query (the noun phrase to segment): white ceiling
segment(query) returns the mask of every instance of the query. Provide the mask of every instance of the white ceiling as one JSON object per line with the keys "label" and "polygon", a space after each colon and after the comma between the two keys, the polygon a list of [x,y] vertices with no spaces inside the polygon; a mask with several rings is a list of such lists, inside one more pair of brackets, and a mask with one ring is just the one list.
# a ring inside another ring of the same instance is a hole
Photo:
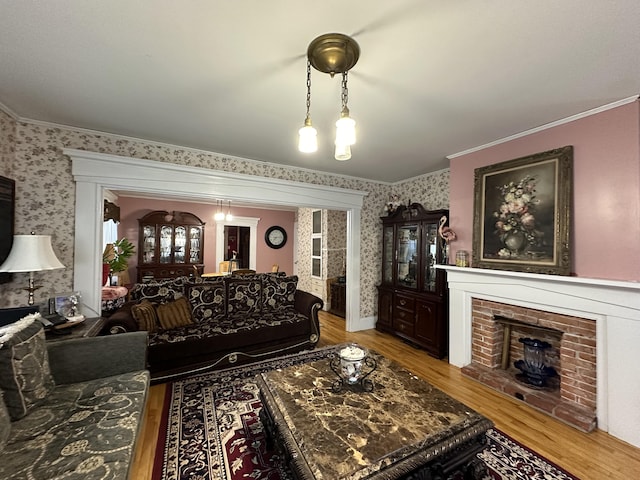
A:
{"label": "white ceiling", "polygon": [[[240,157],[389,182],[393,182],[448,167],[446,156],[494,141],[640,93],[640,0],[428,0],[410,1],[364,0],[310,2],[298,0],[176,1],[162,0],[56,1],[0,0],[0,103],[20,118],[49,122],[137,137]],[[339,78],[313,71],[311,116],[320,138],[320,150],[312,155],[297,152],[297,132],[305,117],[306,48],[317,35],[336,31],[354,36],[361,48],[361,58],[349,75],[349,109],[357,122],[358,141],[348,162],[333,160],[332,139],[340,108]]]}

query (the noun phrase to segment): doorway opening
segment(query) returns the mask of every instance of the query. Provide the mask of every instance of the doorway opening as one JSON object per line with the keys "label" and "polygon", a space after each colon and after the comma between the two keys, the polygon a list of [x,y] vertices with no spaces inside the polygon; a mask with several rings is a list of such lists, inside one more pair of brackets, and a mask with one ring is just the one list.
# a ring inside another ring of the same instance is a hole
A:
{"label": "doorway opening", "polygon": [[251,231],[250,227],[235,225],[224,225],[224,231],[225,251],[224,260],[227,261],[235,258],[238,262],[238,268],[245,269],[249,268],[250,251]]}

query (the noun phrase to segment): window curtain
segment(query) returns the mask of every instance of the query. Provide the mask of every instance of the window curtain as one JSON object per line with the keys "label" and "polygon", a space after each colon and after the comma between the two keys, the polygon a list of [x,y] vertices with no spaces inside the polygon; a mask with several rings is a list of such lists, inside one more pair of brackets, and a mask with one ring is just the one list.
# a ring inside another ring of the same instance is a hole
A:
{"label": "window curtain", "polygon": [[108,243],[114,243],[118,238],[118,228],[117,224],[113,220],[109,220],[104,222],[103,227],[103,251]]}

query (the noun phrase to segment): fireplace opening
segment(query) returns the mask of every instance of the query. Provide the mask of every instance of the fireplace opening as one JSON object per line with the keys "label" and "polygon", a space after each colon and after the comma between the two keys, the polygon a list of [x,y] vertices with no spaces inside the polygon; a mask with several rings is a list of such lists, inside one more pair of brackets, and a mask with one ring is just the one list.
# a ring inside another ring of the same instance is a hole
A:
{"label": "fireplace opening", "polygon": [[[558,419],[584,431],[591,431],[597,424],[596,413],[596,324],[593,320],[482,299],[472,298],[472,328],[471,363],[461,368],[463,374],[507,395],[515,398]],[[544,341],[552,346],[526,354],[532,358],[525,362],[524,343],[518,339],[530,339],[534,345],[544,346]],[[521,382],[515,376],[527,374],[528,383]],[[524,371],[516,367],[526,366]]]}
{"label": "fireplace opening", "polygon": [[524,359],[518,360],[513,365],[522,372],[516,375],[517,380],[531,387],[543,389],[557,389],[558,385],[552,385],[551,382],[557,375],[556,370],[548,364],[546,352],[552,346],[548,342],[538,339],[533,339],[528,338],[520,338],[518,341],[523,344]]}

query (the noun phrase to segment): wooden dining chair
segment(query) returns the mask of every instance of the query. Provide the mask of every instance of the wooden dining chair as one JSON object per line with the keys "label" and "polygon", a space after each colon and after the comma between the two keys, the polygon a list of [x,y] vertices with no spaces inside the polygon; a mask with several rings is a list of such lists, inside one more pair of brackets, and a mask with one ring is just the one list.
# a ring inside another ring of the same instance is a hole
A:
{"label": "wooden dining chair", "polygon": [[232,275],[251,275],[256,273],[256,270],[250,269],[236,269],[231,272]]}

